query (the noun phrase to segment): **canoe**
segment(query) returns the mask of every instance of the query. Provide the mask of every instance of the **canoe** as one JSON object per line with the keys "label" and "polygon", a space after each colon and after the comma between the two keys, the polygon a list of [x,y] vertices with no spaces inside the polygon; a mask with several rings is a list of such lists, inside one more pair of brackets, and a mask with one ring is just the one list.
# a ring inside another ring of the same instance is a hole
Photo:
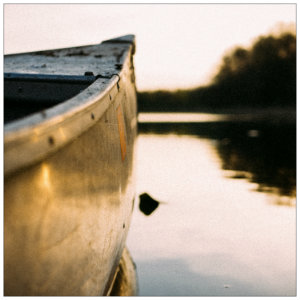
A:
{"label": "canoe", "polygon": [[131,34],[94,45],[8,55],[4,57],[4,240],[4,294],[15,296],[25,295],[50,296],[134,295],[136,291],[136,277],[134,265],[125,244],[135,199],[135,160],[137,125],[136,93],[133,60],[135,49],[135,38]]}

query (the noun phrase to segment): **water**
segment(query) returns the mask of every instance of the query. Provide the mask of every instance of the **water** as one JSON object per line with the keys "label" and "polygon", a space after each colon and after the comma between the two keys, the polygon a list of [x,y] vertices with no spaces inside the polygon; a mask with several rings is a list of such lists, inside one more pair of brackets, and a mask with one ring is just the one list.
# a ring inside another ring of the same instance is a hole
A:
{"label": "water", "polygon": [[146,296],[291,296],[296,294],[296,220],[295,197],[295,124],[247,122],[214,121],[209,122],[189,123],[140,123],[140,134],[138,138],[137,179],[137,194],[146,192],[156,199],[162,202],[152,214],[147,216],[140,211],[137,201],[127,242],[127,244],[136,264],[139,284],[139,295]]}

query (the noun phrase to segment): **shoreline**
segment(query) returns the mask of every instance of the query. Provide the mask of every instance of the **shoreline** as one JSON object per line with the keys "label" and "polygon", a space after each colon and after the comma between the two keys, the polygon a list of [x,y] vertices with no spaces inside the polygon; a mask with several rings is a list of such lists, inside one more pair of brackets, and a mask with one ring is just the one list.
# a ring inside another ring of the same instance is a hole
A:
{"label": "shoreline", "polygon": [[[194,117],[199,115],[199,122],[203,123],[208,122],[212,122],[220,121],[225,122],[229,121],[234,122],[246,122],[250,121],[261,122],[259,121],[265,122],[282,123],[280,122],[289,123],[296,123],[296,109],[290,107],[282,108],[259,108],[225,109],[219,109],[217,112],[209,109],[204,109],[200,111],[139,111],[139,119],[143,121],[138,123],[157,123],[154,121],[160,119],[170,123],[183,122],[180,118],[187,120],[185,123],[189,123],[188,116],[195,116],[191,119],[198,119]],[[151,115],[153,115],[153,120],[151,120]],[[201,116],[204,120],[201,122]],[[204,121],[206,116],[207,121]],[[198,122],[192,120],[191,122]],[[158,115],[161,118],[157,118]]]}

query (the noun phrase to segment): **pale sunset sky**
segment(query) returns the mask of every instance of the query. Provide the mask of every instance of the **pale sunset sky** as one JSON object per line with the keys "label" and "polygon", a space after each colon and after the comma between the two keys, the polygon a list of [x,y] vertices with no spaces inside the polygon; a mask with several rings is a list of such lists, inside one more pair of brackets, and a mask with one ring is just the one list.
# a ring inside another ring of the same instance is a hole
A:
{"label": "pale sunset sky", "polygon": [[244,47],[249,47],[258,36],[278,31],[282,27],[294,27],[296,22],[296,4],[262,4],[258,3],[242,4],[205,4],[201,3],[191,4],[62,4],[55,3],[49,4],[9,4],[4,4],[4,54],[85,45],[98,43],[103,40],[127,34],[135,34],[137,46],[135,58],[136,84],[139,91],[165,89],[189,88],[208,84],[224,54],[237,45]]}

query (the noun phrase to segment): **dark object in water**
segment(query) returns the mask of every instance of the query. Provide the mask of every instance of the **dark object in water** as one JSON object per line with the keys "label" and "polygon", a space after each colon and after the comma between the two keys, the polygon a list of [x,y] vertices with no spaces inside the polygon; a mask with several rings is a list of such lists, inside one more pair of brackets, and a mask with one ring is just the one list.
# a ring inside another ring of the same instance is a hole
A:
{"label": "dark object in water", "polygon": [[140,200],[139,208],[145,215],[149,215],[159,206],[159,202],[154,199],[149,195],[146,193],[144,193],[139,196]]}

